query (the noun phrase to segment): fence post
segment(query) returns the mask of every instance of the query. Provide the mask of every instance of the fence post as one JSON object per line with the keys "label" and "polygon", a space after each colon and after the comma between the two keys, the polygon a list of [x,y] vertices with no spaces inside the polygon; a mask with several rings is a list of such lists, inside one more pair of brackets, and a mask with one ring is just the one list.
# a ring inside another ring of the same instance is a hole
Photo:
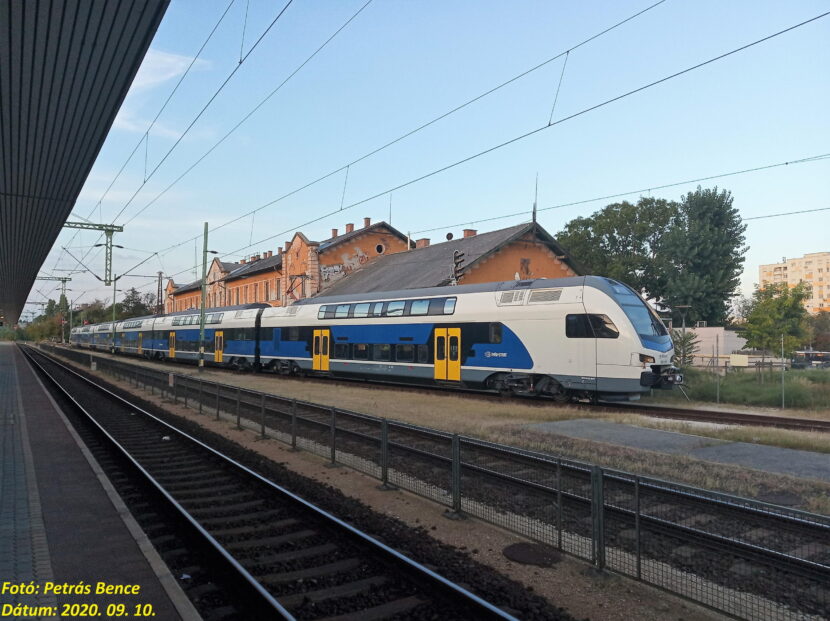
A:
{"label": "fence post", "polygon": [[291,451],[297,451],[297,403],[296,399],[292,399],[291,408]]}
{"label": "fence post", "polygon": [[384,491],[397,490],[396,486],[389,484],[388,477],[389,445],[388,447],[388,420],[384,417],[381,421],[380,452],[381,474],[382,484],[377,488]]}
{"label": "fence post", "polygon": [[635,480],[634,497],[635,505],[634,509],[635,513],[635,523],[636,565],[636,577],[641,580],[641,535],[640,512],[640,477],[635,475]]}
{"label": "fence post", "polygon": [[177,388],[178,384],[178,376],[174,374],[173,377],[173,398],[174,404],[177,404],[178,402]]}
{"label": "fence post", "polygon": [[241,425],[240,410],[240,404],[241,398],[240,394],[241,392],[239,387],[237,387],[236,392],[236,425],[238,430],[242,429]]}
{"label": "fence post", "polygon": [[215,387],[216,389],[216,420],[218,421],[220,418],[220,400],[221,386],[217,383]]}
{"label": "fence post", "polygon": [[188,388],[187,383],[186,381],[183,385],[184,403],[184,407],[188,409]]}
{"label": "fence post", "polygon": [[458,434],[453,434],[451,448],[452,461],[451,482],[452,508],[445,511],[444,516],[450,519],[462,519],[463,517],[461,510],[461,470],[460,439]]}
{"label": "fence post", "polygon": [[599,466],[593,466],[591,472],[592,504],[591,502],[593,533],[592,531],[593,562],[600,571],[605,568],[604,519],[603,471]]}
{"label": "fence post", "polygon": [[265,394],[261,392],[260,407],[260,418],[261,428],[260,435],[261,439],[265,439],[266,435],[265,430]]}
{"label": "fence post", "polygon": [[556,503],[557,505],[557,544],[559,549],[562,550],[562,540],[563,536],[562,523],[563,514],[562,499],[562,478],[561,474],[562,466],[562,459],[557,457],[556,481],[557,497]]}
{"label": "fence post", "polygon": [[201,376],[198,381],[198,412],[201,416],[203,409],[203,381]]}
{"label": "fence post", "polygon": [[336,409],[332,407],[330,410],[330,462],[325,466],[330,467],[337,467],[336,458]]}

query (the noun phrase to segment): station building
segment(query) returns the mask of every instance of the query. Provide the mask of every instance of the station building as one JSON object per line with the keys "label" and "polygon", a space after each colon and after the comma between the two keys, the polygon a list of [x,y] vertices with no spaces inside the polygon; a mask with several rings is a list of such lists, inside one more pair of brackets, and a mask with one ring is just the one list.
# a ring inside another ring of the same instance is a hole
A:
{"label": "station building", "polygon": [[[227,263],[214,258],[207,273],[207,308],[238,304],[265,303],[275,306],[289,305],[298,300],[315,295],[361,267],[385,255],[405,251],[407,246],[407,237],[386,222],[371,223],[370,218],[364,218],[362,228],[355,228],[353,223],[346,224],[344,233],[332,228],[331,238],[321,241],[310,241],[302,232],[298,232],[275,253],[271,251],[249,256],[237,263]],[[167,282],[165,307],[166,313],[200,307],[201,297],[201,279],[178,287],[172,279]]]}
{"label": "station building", "polygon": [[[305,298],[325,294],[337,295],[399,289],[440,286],[452,283],[467,284],[522,279],[567,277],[584,273],[563,248],[538,223],[528,223],[480,234],[474,229],[465,229],[462,237],[432,245],[427,237],[412,241],[385,222],[373,223],[366,217],[362,228],[356,229],[350,222],[342,234],[333,228],[331,237],[321,242],[312,241],[299,231],[275,253],[268,251],[233,264],[213,259],[207,274],[207,308],[257,302],[283,307]],[[201,280],[177,287],[172,279],[167,282],[165,308],[168,313],[198,307],[201,299]]]}

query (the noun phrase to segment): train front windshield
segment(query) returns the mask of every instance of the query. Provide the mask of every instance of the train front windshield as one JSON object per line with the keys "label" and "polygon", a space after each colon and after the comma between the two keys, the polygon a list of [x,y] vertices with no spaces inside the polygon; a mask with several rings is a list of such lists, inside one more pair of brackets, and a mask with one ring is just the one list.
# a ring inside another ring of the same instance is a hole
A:
{"label": "train front windshield", "polygon": [[633,325],[644,346],[662,351],[667,351],[673,346],[666,327],[656,314],[640,296],[630,288],[614,281],[609,280],[613,292],[613,296]]}

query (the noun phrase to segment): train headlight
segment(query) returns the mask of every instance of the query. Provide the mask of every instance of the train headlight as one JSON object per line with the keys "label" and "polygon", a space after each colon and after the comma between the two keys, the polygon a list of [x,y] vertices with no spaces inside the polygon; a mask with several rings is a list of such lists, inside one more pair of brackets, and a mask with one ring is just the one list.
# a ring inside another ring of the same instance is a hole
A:
{"label": "train headlight", "polygon": [[640,362],[644,364],[649,363],[654,363],[656,359],[652,356],[647,355],[643,354],[639,354],[639,358]]}

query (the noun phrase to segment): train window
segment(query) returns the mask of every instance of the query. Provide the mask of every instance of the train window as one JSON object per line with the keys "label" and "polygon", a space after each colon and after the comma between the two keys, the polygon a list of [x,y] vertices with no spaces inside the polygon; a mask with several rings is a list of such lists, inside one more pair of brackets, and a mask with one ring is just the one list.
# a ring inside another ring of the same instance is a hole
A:
{"label": "train window", "polygon": [[286,341],[300,341],[299,327],[289,327],[287,330]]}
{"label": "train window", "polygon": [[420,363],[430,363],[429,356],[429,349],[427,345],[417,345],[417,361]]}
{"label": "train window", "polygon": [[353,344],[353,359],[358,360],[368,360],[369,348],[368,344]]}
{"label": "train window", "polygon": [[322,339],[322,355],[327,356],[329,355],[329,337],[325,334]]}
{"label": "train window", "polygon": [[404,313],[405,301],[393,301],[387,303],[385,311],[385,315],[390,317],[395,316],[402,316]]}
{"label": "train window", "polygon": [[459,338],[456,336],[451,336],[449,340],[449,359],[452,361],[457,361],[459,358]]}
{"label": "train window", "polygon": [[571,338],[595,338],[591,327],[587,314],[570,314],[566,316],[566,337]]}
{"label": "train window", "polygon": [[427,315],[428,313],[430,301],[428,300],[415,300],[411,302],[410,310],[409,314],[414,316],[421,315]]}
{"label": "train window", "polygon": [[373,304],[369,314],[369,316],[374,317],[383,317],[383,308],[385,304],[384,302],[378,302]]}
{"label": "train window", "polygon": [[337,305],[335,314],[335,318],[347,318],[349,314],[350,306],[349,304],[345,304],[341,305]]}
{"label": "train window", "polygon": [[333,350],[333,358],[338,359],[349,359],[349,344],[345,343],[335,343]]}
{"label": "train window", "polygon": [[444,305],[443,314],[448,315],[453,314],[455,309],[456,303],[456,298],[447,298]]}
{"label": "train window", "polygon": [[321,320],[325,318],[325,317],[327,306],[320,306],[318,310],[318,320]]}
{"label": "train window", "polygon": [[595,314],[589,314],[588,317],[595,336],[597,338],[618,338],[619,332],[615,325],[607,315]]}
{"label": "train window", "polygon": [[387,344],[374,344],[373,347],[373,360],[380,361],[389,361],[391,358],[391,345]]}
{"label": "train window", "polygon": [[445,298],[434,298],[429,300],[429,308],[428,315],[444,315],[444,308],[446,300]]}
{"label": "train window", "polygon": [[274,341],[274,333],[275,329],[272,327],[267,328],[261,328],[260,335],[260,341]]}
{"label": "train window", "polygon": [[396,360],[399,362],[415,362],[415,346],[407,344],[398,344],[395,349],[396,355]]}
{"label": "train window", "polygon": [[489,342],[492,344],[498,344],[502,342],[502,325],[499,323],[489,323]]}
{"label": "train window", "polygon": [[358,318],[364,318],[369,316],[370,304],[368,303],[359,303],[361,304],[356,304],[354,308],[353,317]]}
{"label": "train window", "polygon": [[313,353],[315,356],[320,354],[320,338],[319,336],[315,336],[313,340]]}
{"label": "train window", "polygon": [[445,337],[441,336],[436,339],[436,350],[435,354],[436,360],[445,360],[446,356],[445,349],[446,345],[446,341]]}

